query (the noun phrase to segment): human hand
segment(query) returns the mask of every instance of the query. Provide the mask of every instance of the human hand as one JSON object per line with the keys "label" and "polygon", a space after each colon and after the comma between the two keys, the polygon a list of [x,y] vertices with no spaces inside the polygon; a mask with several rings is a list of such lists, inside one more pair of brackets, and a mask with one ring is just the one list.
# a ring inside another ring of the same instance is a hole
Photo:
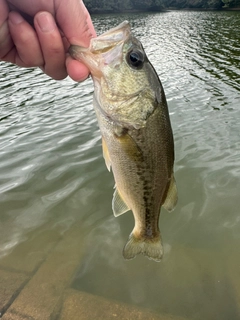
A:
{"label": "human hand", "polygon": [[74,44],[82,46],[88,47],[91,38],[96,36],[95,31],[89,13],[81,0],[37,0],[33,1],[29,0],[0,0],[0,60],[7,61],[18,65],[22,67],[39,67],[48,75],[53,78],[58,80],[63,79],[68,75],[75,81],[82,81],[88,77],[89,71],[86,66],[70,57],[67,52],[70,44]]}

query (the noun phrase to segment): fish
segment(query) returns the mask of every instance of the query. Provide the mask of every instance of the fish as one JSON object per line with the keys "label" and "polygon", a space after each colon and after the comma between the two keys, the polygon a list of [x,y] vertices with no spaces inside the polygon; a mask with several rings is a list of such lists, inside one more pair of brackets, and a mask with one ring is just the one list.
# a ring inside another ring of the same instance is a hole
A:
{"label": "fish", "polygon": [[112,170],[115,182],[115,188],[112,203],[113,211],[115,218],[130,210],[133,214],[135,225],[123,250],[123,257],[128,260],[140,254],[158,262],[163,258],[163,248],[159,226],[161,206],[168,211],[172,211],[177,203],[177,189],[174,174],[174,142],[167,102],[161,82],[154,68],[148,58],[140,41],[133,35],[129,22],[125,21],[119,25],[92,39],[88,48],[72,45],[69,50],[70,55],[75,59],[81,61],[89,68],[94,86],[93,103],[102,138],[103,155],[108,171]]}

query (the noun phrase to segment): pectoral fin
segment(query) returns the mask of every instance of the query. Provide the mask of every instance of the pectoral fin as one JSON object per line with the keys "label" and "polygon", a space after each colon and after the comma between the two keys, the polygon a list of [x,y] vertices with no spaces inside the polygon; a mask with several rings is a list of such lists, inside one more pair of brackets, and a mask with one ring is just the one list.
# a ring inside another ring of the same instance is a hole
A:
{"label": "pectoral fin", "polygon": [[111,169],[111,162],[109,152],[105,141],[103,137],[102,138],[102,144],[103,156],[105,160],[106,165],[109,172]]}
{"label": "pectoral fin", "polygon": [[115,136],[115,137],[120,145],[121,150],[132,160],[135,161],[141,161],[143,157],[143,155],[142,151],[135,141],[128,133],[128,129],[119,126],[115,126],[114,130]]}
{"label": "pectoral fin", "polygon": [[112,202],[112,207],[115,218],[116,217],[130,210],[130,209],[126,204],[119,193],[117,189],[115,189]]}
{"label": "pectoral fin", "polygon": [[171,211],[175,208],[178,198],[177,193],[177,189],[175,179],[173,175],[172,175],[170,183],[168,190],[167,195],[163,204],[163,206],[167,211]]}

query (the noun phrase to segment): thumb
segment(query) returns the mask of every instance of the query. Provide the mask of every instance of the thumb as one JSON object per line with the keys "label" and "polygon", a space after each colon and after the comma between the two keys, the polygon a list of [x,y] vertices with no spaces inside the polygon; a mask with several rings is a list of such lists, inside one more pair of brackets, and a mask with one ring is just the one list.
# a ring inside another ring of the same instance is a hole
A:
{"label": "thumb", "polygon": [[82,1],[76,0],[71,0],[67,1],[63,0],[56,0],[57,4],[58,4],[56,12],[56,20],[64,34],[70,44],[74,44],[87,47],[89,46],[90,40],[91,38],[97,36],[93,26],[90,15]]}

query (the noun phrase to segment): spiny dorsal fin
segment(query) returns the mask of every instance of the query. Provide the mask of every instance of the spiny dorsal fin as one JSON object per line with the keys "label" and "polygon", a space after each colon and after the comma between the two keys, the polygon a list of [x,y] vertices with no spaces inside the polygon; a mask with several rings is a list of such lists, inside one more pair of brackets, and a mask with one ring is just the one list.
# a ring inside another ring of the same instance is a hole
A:
{"label": "spiny dorsal fin", "polygon": [[172,175],[170,183],[167,194],[166,198],[163,204],[163,206],[167,211],[171,211],[175,208],[178,198],[177,193],[177,189],[175,179],[173,175]]}
{"label": "spiny dorsal fin", "polygon": [[116,217],[130,210],[130,209],[126,204],[120,195],[117,189],[116,188],[113,195],[112,206],[113,212],[115,217]]}

